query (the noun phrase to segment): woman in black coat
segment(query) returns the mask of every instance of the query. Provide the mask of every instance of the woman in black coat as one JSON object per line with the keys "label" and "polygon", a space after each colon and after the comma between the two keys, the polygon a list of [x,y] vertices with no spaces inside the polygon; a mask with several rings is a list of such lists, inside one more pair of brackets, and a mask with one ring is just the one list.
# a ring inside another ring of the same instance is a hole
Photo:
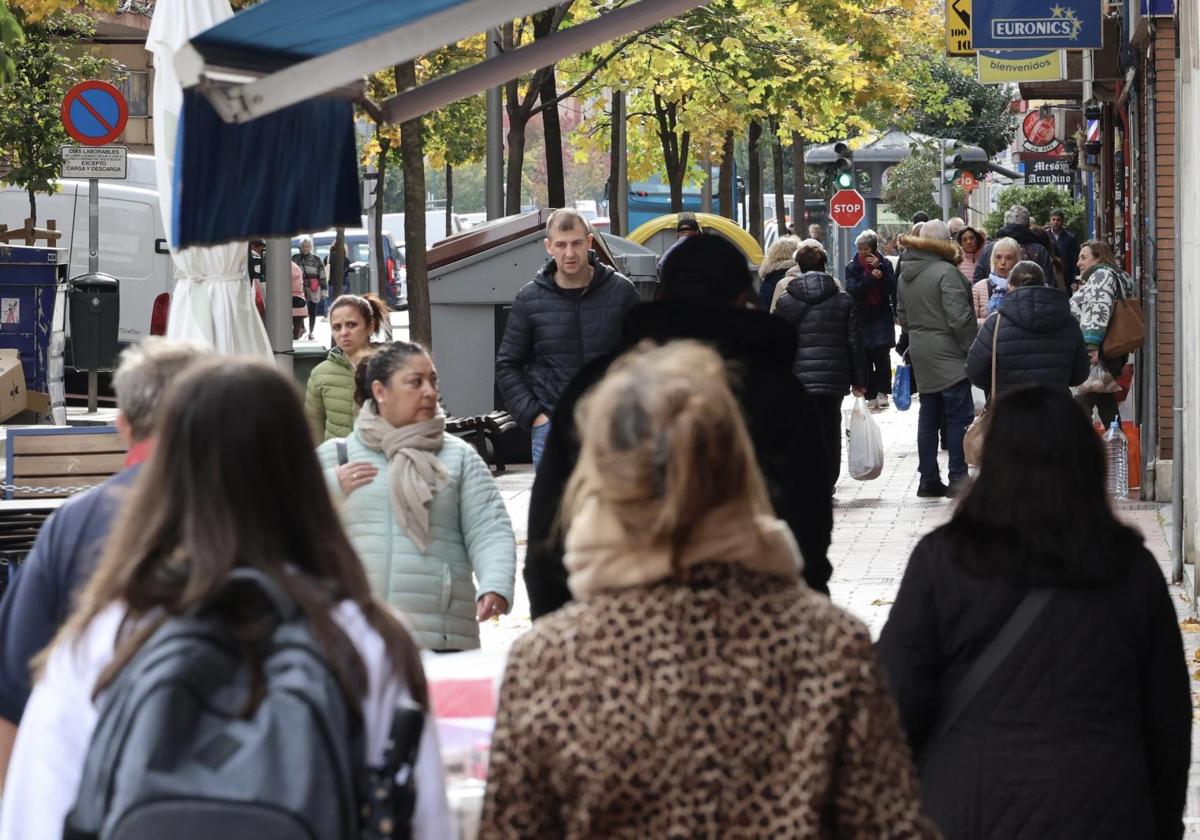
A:
{"label": "woman in black coat", "polygon": [[990,395],[993,339],[997,346],[996,371],[998,392],[1015,386],[1037,384],[1065,389],[1083,383],[1090,368],[1087,347],[1078,323],[1071,313],[1068,296],[1062,290],[1045,286],[1042,268],[1032,261],[1021,261],[1014,266],[1009,277],[1009,291],[999,309],[985,320],[970,350],[967,363],[967,373],[971,383]]}
{"label": "woman in black coat", "polygon": [[779,283],[786,289],[778,295],[774,311],[796,330],[797,347],[793,371],[815,403],[823,423],[823,445],[829,467],[830,487],[836,486],[841,464],[841,408],[844,397],[849,390],[859,397],[864,393],[868,380],[867,365],[853,300],[838,288],[835,279],[825,271],[827,256],[820,243],[811,239],[802,241],[794,257],[797,264]]}
{"label": "woman in black coat", "polygon": [[[1105,468],[1100,444],[1089,422],[1064,388],[1033,387],[1016,390],[996,401],[980,473],[950,522],[924,538],[913,552],[878,648],[922,777],[923,806],[949,839],[973,840],[1181,838],[1188,777],[1192,720],[1190,686],[1176,612],[1162,573],[1139,533],[1115,519],[1104,490]],[[947,699],[1033,588],[1048,588],[1049,601],[1030,613],[1031,619],[953,717]]]}
{"label": "woman in black coat", "polygon": [[854,300],[869,368],[869,376],[866,397],[871,406],[881,408],[888,404],[891,387],[891,348],[896,344],[894,315],[897,290],[897,278],[890,262],[878,252],[878,238],[873,230],[864,230],[855,240],[857,252],[845,267],[846,291]]}

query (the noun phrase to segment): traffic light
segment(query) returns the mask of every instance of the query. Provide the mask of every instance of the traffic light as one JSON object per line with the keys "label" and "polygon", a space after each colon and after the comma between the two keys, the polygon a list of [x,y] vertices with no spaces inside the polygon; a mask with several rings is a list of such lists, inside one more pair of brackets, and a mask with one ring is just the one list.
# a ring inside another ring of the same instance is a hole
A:
{"label": "traffic light", "polygon": [[839,189],[853,188],[854,184],[853,163],[853,153],[845,142],[836,142],[833,147],[834,153],[838,156],[833,165],[835,186]]}

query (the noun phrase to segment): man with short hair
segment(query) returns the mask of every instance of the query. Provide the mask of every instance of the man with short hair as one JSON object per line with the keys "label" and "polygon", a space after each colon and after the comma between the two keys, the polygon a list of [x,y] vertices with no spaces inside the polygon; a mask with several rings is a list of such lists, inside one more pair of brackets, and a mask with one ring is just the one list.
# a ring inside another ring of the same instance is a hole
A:
{"label": "man with short hair", "polygon": [[3,781],[17,729],[31,690],[30,660],[50,643],[73,608],[75,597],[94,571],[103,551],[105,539],[142,464],[152,453],[157,411],[161,395],[176,376],[210,352],[201,344],[150,337],[124,351],[113,381],[119,412],[116,421],[117,432],[128,447],[124,469],[102,484],[67,500],[41,527],[31,551],[0,603],[0,789]]}
{"label": "man with short hair", "polygon": [[948,220],[947,224],[951,235],[951,238],[957,240],[957,236],[965,226],[965,221],[960,217],[955,216]]}
{"label": "man with short hair", "polygon": [[1043,230],[1030,228],[1030,212],[1022,205],[1014,204],[1005,213],[1004,220],[1005,224],[984,248],[976,264],[973,281],[986,280],[991,272],[991,256],[994,243],[1005,237],[1010,237],[1018,242],[1021,247],[1020,259],[1034,261],[1043,269],[1048,285],[1059,285],[1055,282],[1056,274],[1050,252],[1049,240]]}
{"label": "man with short hair", "polygon": [[911,224],[915,225],[920,223],[920,225],[930,220],[929,214],[923,211],[918,211],[911,216]]}
{"label": "man with short hair", "polygon": [[660,344],[683,338],[709,343],[728,361],[735,391],[776,515],[788,524],[803,555],[805,580],[811,588],[827,594],[832,569],[827,556],[832,528],[832,497],[828,472],[819,448],[825,428],[814,401],[792,372],[798,340],[795,330],[783,320],[753,307],[758,295],[744,254],[732,243],[717,234],[705,234],[682,241],[664,261],[661,281],[655,301],[637,306],[626,316],[620,347],[584,366],[560,397],[530,499],[527,555],[523,574],[534,620],[553,612],[571,600],[563,558],[563,535],[557,525],[563,493],[580,452],[573,417],[578,400],[602,377],[619,354],[647,340]]}
{"label": "man with short hair", "polygon": [[509,314],[495,364],[496,381],[507,409],[521,427],[530,430],[534,468],[538,467],[557,400],[570,381],[587,362],[610,351],[620,340],[620,326],[627,312],[640,301],[633,283],[607,265],[597,260],[588,223],[578,211],[570,208],[554,210],[547,222],[545,244],[549,260],[517,294]]}
{"label": "man with short hair", "polygon": [[1069,290],[1076,283],[1078,270],[1077,263],[1079,252],[1079,244],[1076,235],[1065,227],[1065,210],[1056,207],[1050,214],[1050,223],[1046,230],[1062,264],[1064,282]]}

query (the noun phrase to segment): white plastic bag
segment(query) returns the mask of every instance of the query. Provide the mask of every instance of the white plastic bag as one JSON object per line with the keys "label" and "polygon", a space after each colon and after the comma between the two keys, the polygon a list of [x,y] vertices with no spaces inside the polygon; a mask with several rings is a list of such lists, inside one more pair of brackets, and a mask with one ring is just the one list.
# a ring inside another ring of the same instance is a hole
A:
{"label": "white plastic bag", "polygon": [[884,461],[882,439],[879,427],[869,413],[865,398],[859,396],[855,401],[849,423],[849,439],[848,466],[851,477],[860,481],[867,481],[879,477],[882,471]]}
{"label": "white plastic bag", "polygon": [[1114,393],[1120,390],[1120,386],[1108,370],[1101,363],[1095,363],[1091,365],[1088,378],[1076,389],[1076,393],[1084,394],[1089,393]]}
{"label": "white plastic bag", "polygon": [[987,402],[987,396],[983,390],[972,385],[972,392],[974,407],[974,412],[976,417],[980,416],[986,408]]}

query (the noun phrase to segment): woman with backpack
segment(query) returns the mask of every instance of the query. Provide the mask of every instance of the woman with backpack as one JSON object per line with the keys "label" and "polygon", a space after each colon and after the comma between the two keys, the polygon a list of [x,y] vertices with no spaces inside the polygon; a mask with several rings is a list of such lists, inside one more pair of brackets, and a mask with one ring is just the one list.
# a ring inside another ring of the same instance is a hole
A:
{"label": "woman with backpack", "polygon": [[1105,463],[1099,439],[1065,389],[1035,386],[1002,395],[994,406],[979,473],[948,523],[925,537],[914,550],[877,646],[920,770],[924,812],[934,819],[946,837],[967,840],[1054,838],[1181,838],[1190,763],[1192,712],[1190,684],[1176,612],[1161,569],[1138,532],[1115,517],[1105,490]]}
{"label": "woman with backpack", "polygon": [[490,469],[471,444],[445,431],[445,416],[439,405],[437,371],[428,353],[419,344],[394,341],[359,363],[356,373],[356,399],[362,407],[346,441],[328,441],[317,450],[346,529],[362,561],[374,594],[402,611],[420,647],[442,653],[480,647],[479,623],[507,613],[513,601],[515,574],[515,538],[507,511]]}
{"label": "woman with backpack", "polygon": [[313,369],[306,386],[305,411],[317,443],[334,438],[343,438],[351,433],[358,408],[354,398],[355,389],[354,378],[355,366],[377,346],[370,340],[383,330],[389,318],[387,305],[373,293],[362,296],[347,294],[338,297],[328,311],[333,345],[325,360]]}
{"label": "woman with backpack", "polygon": [[[1090,240],[1080,248],[1078,262],[1080,273],[1080,287],[1070,298],[1070,308],[1081,328],[1092,365],[1102,365],[1115,380],[1120,377],[1128,359],[1128,353],[1111,358],[1104,356],[1103,345],[1118,299],[1135,299],[1136,290],[1133,280],[1118,267],[1116,258],[1109,244],[1099,240]],[[1078,394],[1077,399],[1089,416],[1096,409],[1105,428],[1109,428],[1118,414],[1118,402],[1114,393],[1089,392]]]}
{"label": "woman with backpack", "polygon": [[815,240],[804,240],[795,254],[796,265],[779,284],[784,291],[777,298],[775,313],[793,326],[798,340],[793,371],[810,395],[822,418],[824,439],[820,443],[828,463],[831,487],[836,484],[841,469],[842,403],[847,391],[862,397],[869,382],[868,367],[854,301],[847,293],[839,290],[833,277],[825,271],[827,258],[823,246]]}
{"label": "woman with backpack", "polygon": [[[171,387],[162,409],[154,453],[144,465],[77,609],[39,663],[37,680],[21,724],[0,810],[0,840],[47,838],[66,836],[95,836],[133,838],[171,837],[184,827],[193,836],[240,840],[270,835],[358,839],[359,815],[377,786],[404,798],[401,787],[380,777],[367,786],[367,768],[382,764],[394,721],[421,722],[422,734],[397,742],[415,753],[413,837],[444,838],[451,831],[442,768],[430,717],[396,713],[403,705],[428,708],[428,692],[417,647],[396,614],[371,595],[368,580],[327,495],[294,384],[268,365],[224,357],[192,368]],[[305,487],[305,505],[282,503],[280,494]]]}
{"label": "woman with backpack", "polygon": [[920,815],[912,765],[864,625],[801,583],[800,556],[787,525],[775,518],[738,404],[729,387],[722,359],[711,348],[689,341],[633,352],[618,360],[579,406],[581,453],[564,497],[565,562],[575,602],[542,619],[515,642],[508,657],[492,742],[479,840],[518,838],[881,838],[933,838],[936,832]]}

